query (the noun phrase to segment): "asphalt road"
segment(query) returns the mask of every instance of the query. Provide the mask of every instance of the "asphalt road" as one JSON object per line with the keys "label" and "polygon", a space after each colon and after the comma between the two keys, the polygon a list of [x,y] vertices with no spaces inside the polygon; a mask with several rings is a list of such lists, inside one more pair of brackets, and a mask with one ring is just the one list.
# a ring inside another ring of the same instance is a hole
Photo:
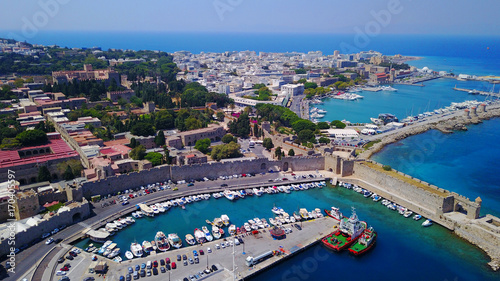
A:
{"label": "asphalt road", "polygon": [[[126,208],[139,203],[169,196],[188,191],[195,192],[210,192],[215,189],[220,189],[222,184],[226,184],[230,187],[257,184],[267,184],[271,181],[284,177],[286,175],[279,173],[267,173],[263,175],[258,174],[253,177],[240,177],[235,179],[225,180],[218,179],[214,181],[200,182],[196,182],[194,186],[188,187],[187,184],[176,185],[179,190],[175,191],[168,189],[129,199],[130,204],[126,206],[119,204],[116,196],[100,202],[91,203],[91,217],[79,223],[67,227],[51,237],[55,239],[63,239],[75,235],[94,223],[101,221],[105,218],[118,213]],[[45,239],[16,254],[16,261],[15,274],[8,274],[4,268],[6,260],[1,260],[0,276],[0,280],[20,280],[33,273],[33,268],[40,260],[40,259],[57,245],[55,242],[49,245],[45,245]],[[105,207],[101,207],[101,203],[111,201],[116,199],[118,203]]]}

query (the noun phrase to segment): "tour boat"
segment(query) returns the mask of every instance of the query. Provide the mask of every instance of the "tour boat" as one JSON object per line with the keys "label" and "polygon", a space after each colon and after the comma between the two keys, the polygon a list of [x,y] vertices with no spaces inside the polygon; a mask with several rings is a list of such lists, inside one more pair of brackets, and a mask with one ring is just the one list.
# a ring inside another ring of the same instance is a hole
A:
{"label": "tour boat", "polygon": [[235,199],[236,199],[235,195],[232,191],[228,190],[225,190],[224,192],[224,196],[229,200],[231,201]]}
{"label": "tour boat", "polygon": [[422,223],[422,226],[427,227],[432,225],[432,223],[433,225],[432,220],[428,219]]}
{"label": "tour boat", "polygon": [[303,208],[302,207],[299,211],[301,217],[306,220],[309,218],[309,211],[308,213],[307,209]]}
{"label": "tour boat", "polygon": [[120,248],[116,248],[108,255],[106,256],[109,258],[113,258],[119,255],[120,253]]}
{"label": "tour boat", "polygon": [[108,246],[112,244],[113,242],[110,240],[109,240],[105,242],[98,251],[99,254],[103,254]]}
{"label": "tour boat", "polygon": [[206,242],[206,237],[203,231],[197,228],[196,228],[194,232],[194,236],[197,242],[201,244],[205,242]]}
{"label": "tour boat", "polygon": [[147,254],[149,254],[152,250],[153,252],[153,249],[152,244],[148,241],[143,241],[142,245],[143,251]]}
{"label": "tour boat", "polygon": [[340,221],[343,217],[342,213],[340,212],[339,208],[331,206],[331,210],[329,210],[325,209],[324,212],[329,216],[337,220],[338,221]]}
{"label": "tour boat", "polygon": [[170,245],[165,234],[161,231],[158,231],[155,237],[155,240],[157,248],[158,249],[161,251],[166,251],[170,249]]}
{"label": "tour boat", "polygon": [[293,213],[293,217],[294,217],[296,221],[301,221],[302,219],[302,217],[295,212]]}
{"label": "tour boat", "polygon": [[213,222],[211,223],[214,225],[220,228],[220,227],[224,226],[224,223],[221,218],[215,218]]}
{"label": "tour boat", "polygon": [[102,253],[103,256],[107,256],[112,253],[112,252],[115,248],[118,245],[115,243],[110,244],[105,250],[104,253]]}
{"label": "tour boat", "polygon": [[377,234],[373,229],[372,227],[369,228],[364,230],[364,231],[356,243],[355,243],[349,248],[349,252],[357,256],[365,253],[371,249],[375,244],[377,236]]}
{"label": "tour boat", "polygon": [[131,251],[126,251],[125,253],[125,257],[130,260],[131,260],[135,257],[134,256]]}
{"label": "tour boat", "polygon": [[134,256],[138,257],[142,257],[143,253],[143,249],[141,245],[135,242],[133,242],[130,247],[130,250]]}
{"label": "tour boat", "polygon": [[196,244],[196,240],[194,239],[193,235],[189,234],[188,233],[185,237],[186,242],[190,245],[194,245]]}
{"label": "tour boat", "polygon": [[273,207],[271,211],[275,214],[278,215],[282,214],[284,211],[281,207],[275,207],[277,206]]}
{"label": "tour boat", "polygon": [[218,226],[214,225],[212,225],[212,234],[215,239],[219,239],[221,236],[222,235]]}
{"label": "tour boat", "polygon": [[236,235],[236,227],[233,223],[231,226],[230,224],[228,231],[229,229],[229,234],[232,236]]}
{"label": "tour boat", "polygon": [[344,217],[340,222],[340,228],[334,232],[322,239],[323,244],[329,248],[335,251],[340,251],[348,247],[357,241],[357,240],[367,227],[366,222],[360,221],[357,216],[355,211],[353,207],[352,215],[348,218]]}
{"label": "tour boat", "polygon": [[229,217],[227,215],[223,214],[221,217],[221,219],[224,225],[227,226],[229,225],[230,221]]}
{"label": "tour boat", "polygon": [[207,241],[213,241],[213,237],[210,232],[206,226],[202,226],[202,229],[206,237]]}
{"label": "tour boat", "polygon": [[168,236],[168,241],[170,244],[172,246],[178,249],[181,247],[182,247],[182,242],[178,235],[175,233],[170,233]]}

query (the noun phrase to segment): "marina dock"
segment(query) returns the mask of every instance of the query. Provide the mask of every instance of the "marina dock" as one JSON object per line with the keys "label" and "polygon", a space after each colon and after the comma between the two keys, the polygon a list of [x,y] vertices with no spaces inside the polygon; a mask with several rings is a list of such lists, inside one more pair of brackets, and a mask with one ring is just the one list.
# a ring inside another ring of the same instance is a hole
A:
{"label": "marina dock", "polygon": [[485,96],[492,95],[490,96],[500,97],[500,93],[489,92],[483,91],[478,91],[474,89],[470,89],[460,88],[454,87],[453,90],[465,92],[472,93],[470,92],[474,92],[474,94],[483,95],[487,95]]}
{"label": "marina dock", "polygon": [[[206,243],[158,253],[146,257],[129,260],[118,263],[108,260],[109,268],[105,280],[119,280],[119,276],[125,276],[128,272],[128,267],[134,267],[138,264],[168,258],[176,264],[178,268],[147,277],[147,280],[180,280],[191,275],[195,275],[209,266],[217,265],[218,271],[206,276],[204,280],[241,280],[253,276],[266,269],[320,242],[322,238],[333,231],[339,222],[329,217],[324,217],[307,221],[295,223],[302,226],[300,231],[291,224],[283,225],[293,230],[283,239],[277,240],[272,238],[268,229],[260,229],[258,234],[247,234],[239,235],[244,240],[243,244],[216,249],[216,244],[220,245],[224,241],[234,241],[234,237],[227,237]],[[280,255],[273,256],[251,267],[246,265],[246,258],[250,256],[255,257],[266,251],[279,251]],[[193,250],[203,250],[205,255],[199,255],[199,263],[183,265],[183,261],[176,261],[177,255],[185,255],[189,258],[193,258]],[[89,263],[91,254],[82,252],[82,255],[89,256],[83,261]],[[102,276],[95,279],[100,281]],[[207,252],[209,247],[212,252]]]}

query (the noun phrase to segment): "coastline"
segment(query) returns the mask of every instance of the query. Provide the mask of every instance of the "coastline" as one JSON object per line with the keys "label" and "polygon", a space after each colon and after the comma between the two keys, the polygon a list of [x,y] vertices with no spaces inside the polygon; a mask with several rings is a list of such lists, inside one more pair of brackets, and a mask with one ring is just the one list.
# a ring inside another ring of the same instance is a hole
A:
{"label": "coastline", "polygon": [[382,137],[380,142],[376,143],[371,147],[358,155],[358,159],[369,159],[376,153],[382,150],[386,145],[397,142],[411,136],[420,134],[428,131],[429,130],[437,130],[443,133],[448,134],[461,130],[463,131],[467,131],[467,125],[478,124],[483,122],[481,121],[500,117],[500,104],[493,104],[485,110],[487,112],[478,112],[476,116],[472,116],[468,118],[464,116],[463,110],[456,113],[425,124],[408,126],[406,130],[402,129],[403,131],[399,130]]}

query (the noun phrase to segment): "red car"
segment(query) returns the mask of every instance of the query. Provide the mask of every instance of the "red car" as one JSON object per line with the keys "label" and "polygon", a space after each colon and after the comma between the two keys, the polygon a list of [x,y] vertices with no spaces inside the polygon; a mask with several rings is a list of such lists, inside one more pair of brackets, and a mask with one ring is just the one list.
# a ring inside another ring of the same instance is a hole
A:
{"label": "red car", "polygon": [[158,262],[155,260],[153,263],[153,267],[158,267]]}
{"label": "red car", "polygon": [[134,198],[133,194],[129,194],[129,198]]}
{"label": "red car", "polygon": [[66,265],[65,267],[60,268],[61,271],[69,271],[69,269]]}
{"label": "red car", "polygon": [[167,257],[165,260],[165,261],[168,265],[170,262],[170,258]]}
{"label": "red car", "polygon": [[172,262],[172,269],[176,269],[176,263],[174,262]]}

